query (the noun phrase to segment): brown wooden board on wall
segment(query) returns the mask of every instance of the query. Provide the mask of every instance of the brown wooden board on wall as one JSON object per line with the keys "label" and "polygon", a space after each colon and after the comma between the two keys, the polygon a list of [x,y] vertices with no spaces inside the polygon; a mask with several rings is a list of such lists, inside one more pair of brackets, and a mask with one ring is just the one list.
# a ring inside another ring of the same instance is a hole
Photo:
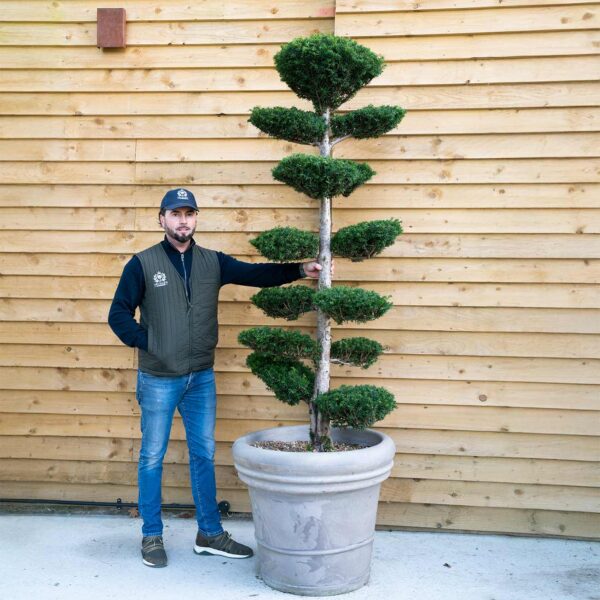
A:
{"label": "brown wooden board on wall", "polygon": [[100,48],[126,48],[125,34],[126,12],[124,8],[97,8],[97,46]]}

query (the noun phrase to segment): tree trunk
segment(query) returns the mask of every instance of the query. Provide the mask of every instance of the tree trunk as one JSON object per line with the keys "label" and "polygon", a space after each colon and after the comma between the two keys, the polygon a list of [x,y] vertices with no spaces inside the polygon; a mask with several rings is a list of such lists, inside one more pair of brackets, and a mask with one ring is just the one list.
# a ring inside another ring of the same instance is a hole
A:
{"label": "tree trunk", "polygon": [[[316,374],[313,394],[310,404],[311,429],[310,433],[314,451],[322,452],[331,448],[330,429],[330,420],[319,413],[315,401],[318,394],[329,391],[330,375],[331,320],[321,309],[317,309],[317,337],[321,350],[321,354]],[[323,197],[320,204],[320,220],[319,253],[318,261],[322,267],[319,277],[318,289],[331,288],[331,270],[332,257],[331,252],[331,198]],[[321,156],[326,157],[331,156],[330,133],[330,113],[329,109],[323,114],[327,127],[325,135],[319,147]]]}

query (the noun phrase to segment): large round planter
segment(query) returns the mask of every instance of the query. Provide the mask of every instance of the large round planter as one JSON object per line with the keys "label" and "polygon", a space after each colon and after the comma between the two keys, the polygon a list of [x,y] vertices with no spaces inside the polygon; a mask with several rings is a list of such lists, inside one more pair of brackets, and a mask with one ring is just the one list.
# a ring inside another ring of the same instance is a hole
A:
{"label": "large round planter", "polygon": [[395,449],[393,441],[386,435],[373,430],[362,431],[334,429],[332,435],[333,440],[369,446],[353,451],[322,453],[277,451],[255,447],[253,443],[266,440],[292,441],[309,439],[308,426],[272,428],[252,433],[237,440],[233,446],[234,462],[240,478],[249,488],[255,528],[259,574],[265,583],[277,590],[307,596],[333,595],[353,591],[368,582],[380,484],[390,475]]}

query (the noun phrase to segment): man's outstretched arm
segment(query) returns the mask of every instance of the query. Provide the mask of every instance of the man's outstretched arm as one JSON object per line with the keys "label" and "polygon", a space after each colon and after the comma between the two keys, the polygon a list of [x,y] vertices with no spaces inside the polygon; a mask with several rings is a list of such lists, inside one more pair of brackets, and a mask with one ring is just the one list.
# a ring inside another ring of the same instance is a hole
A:
{"label": "man's outstretched arm", "polygon": [[278,286],[289,283],[306,276],[311,278],[318,277],[319,265],[313,262],[301,263],[249,263],[238,260],[225,253],[217,252],[221,269],[221,285],[232,283],[248,286],[261,287],[269,287]]}

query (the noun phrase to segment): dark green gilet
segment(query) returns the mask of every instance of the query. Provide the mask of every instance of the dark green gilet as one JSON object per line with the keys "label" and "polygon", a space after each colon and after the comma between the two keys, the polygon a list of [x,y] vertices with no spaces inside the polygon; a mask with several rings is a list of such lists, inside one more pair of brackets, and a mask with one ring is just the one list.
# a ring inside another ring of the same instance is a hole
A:
{"label": "dark green gilet", "polygon": [[194,245],[190,278],[191,302],[188,298],[183,279],[159,243],[137,254],[142,266],[145,280],[145,294],[140,307],[140,324],[148,331],[148,351],[139,350],[139,370],[157,376],[178,376],[213,367],[215,350],[218,339],[218,297],[221,283],[219,262],[216,252]]}

